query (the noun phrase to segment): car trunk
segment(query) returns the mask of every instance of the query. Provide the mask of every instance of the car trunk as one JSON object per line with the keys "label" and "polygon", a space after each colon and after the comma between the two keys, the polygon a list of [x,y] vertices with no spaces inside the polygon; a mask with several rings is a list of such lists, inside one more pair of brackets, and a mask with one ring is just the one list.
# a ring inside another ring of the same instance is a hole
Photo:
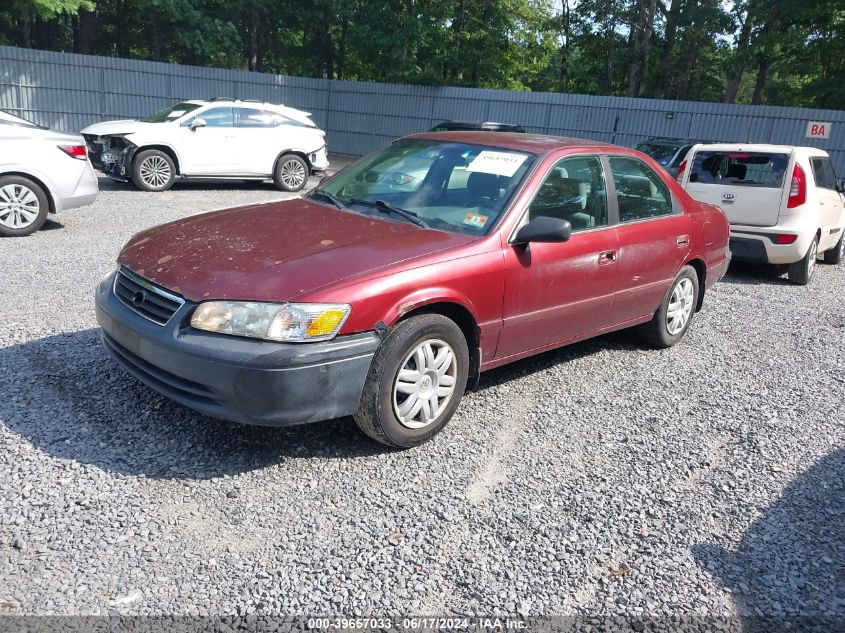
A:
{"label": "car trunk", "polygon": [[773,226],[777,223],[779,214],[784,198],[784,185],[787,181],[787,170],[791,162],[791,155],[786,153],[768,152],[723,151],[701,150],[696,153],[687,169],[685,189],[696,200],[718,206],[725,212],[731,224],[758,226]]}

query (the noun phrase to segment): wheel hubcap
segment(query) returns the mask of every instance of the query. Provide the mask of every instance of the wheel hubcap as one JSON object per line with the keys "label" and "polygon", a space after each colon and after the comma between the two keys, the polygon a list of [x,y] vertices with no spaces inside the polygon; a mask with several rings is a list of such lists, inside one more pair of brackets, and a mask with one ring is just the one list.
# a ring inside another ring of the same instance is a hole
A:
{"label": "wheel hubcap", "polygon": [[670,296],[666,319],[666,323],[667,329],[670,335],[675,335],[682,331],[689,319],[693,309],[694,291],[692,281],[687,278],[683,278],[675,285]]}
{"label": "wheel hubcap", "polygon": [[152,156],[147,158],[141,163],[140,170],[140,176],[142,181],[147,185],[153,188],[159,188],[165,186],[169,181],[171,177],[171,169],[167,161],[163,158],[159,156]]}
{"label": "wheel hubcap", "polygon": [[452,398],[456,381],[457,364],[454,352],[449,344],[439,339],[430,339],[420,344],[406,357],[397,374],[393,389],[393,406],[396,417],[403,426],[413,429],[423,428],[433,423],[448,405]]}
{"label": "wheel hubcap", "polygon": [[0,224],[8,228],[21,229],[33,224],[39,215],[40,204],[34,192],[24,185],[16,184],[9,184],[0,188]]}
{"label": "wheel hubcap", "polygon": [[294,188],[300,187],[306,179],[304,166],[298,161],[294,160],[289,160],[283,164],[281,170],[281,177],[282,181],[287,187]]}

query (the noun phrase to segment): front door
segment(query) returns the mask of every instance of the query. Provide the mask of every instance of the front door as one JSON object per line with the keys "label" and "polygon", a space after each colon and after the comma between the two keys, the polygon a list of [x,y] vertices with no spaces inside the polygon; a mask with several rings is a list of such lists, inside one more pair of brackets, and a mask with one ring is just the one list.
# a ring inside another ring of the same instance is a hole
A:
{"label": "front door", "polygon": [[235,135],[233,112],[232,107],[215,107],[201,112],[194,118],[202,118],[207,126],[191,128],[192,118],[183,124],[180,130],[181,138],[180,148],[182,173],[189,176],[206,175],[231,175],[237,170],[238,150]]}
{"label": "front door", "polygon": [[819,204],[820,213],[821,235],[819,243],[819,251],[828,250],[838,243],[841,236],[843,207],[842,197],[837,189],[837,179],[829,157],[815,156],[810,158]]}
{"label": "front door", "polygon": [[617,278],[618,239],[616,229],[609,224],[606,183],[601,160],[596,156],[579,156],[563,159],[553,166],[528,208],[523,224],[536,216],[549,216],[565,219],[572,224],[572,236],[565,243],[536,243],[509,246],[505,252],[505,290],[503,310],[503,326],[496,354],[498,359],[558,343],[599,330],[611,324],[611,313]]}
{"label": "front door", "polygon": [[629,157],[610,156],[608,160],[613,180],[619,213],[618,286],[613,310],[616,323],[622,323],[654,313],[683,265],[691,249],[691,231],[688,217],[673,199],[669,188],[659,175],[641,160]]}

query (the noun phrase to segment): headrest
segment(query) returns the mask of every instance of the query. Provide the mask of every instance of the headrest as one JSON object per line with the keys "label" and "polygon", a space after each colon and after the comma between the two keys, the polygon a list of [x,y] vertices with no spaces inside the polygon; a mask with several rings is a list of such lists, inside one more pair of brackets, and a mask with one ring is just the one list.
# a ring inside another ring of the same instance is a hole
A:
{"label": "headrest", "polygon": [[725,178],[734,178],[740,180],[744,180],[746,176],[747,172],[747,166],[744,164],[738,163],[734,163],[729,166]]}
{"label": "headrest", "polygon": [[467,190],[473,196],[490,199],[491,200],[497,200],[500,194],[499,180],[497,175],[480,172],[472,172],[467,179]]}

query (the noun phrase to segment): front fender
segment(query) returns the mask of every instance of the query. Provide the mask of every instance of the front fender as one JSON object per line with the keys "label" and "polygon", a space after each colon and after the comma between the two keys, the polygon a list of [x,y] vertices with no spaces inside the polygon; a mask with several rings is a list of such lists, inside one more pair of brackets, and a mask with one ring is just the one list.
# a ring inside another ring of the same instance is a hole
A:
{"label": "front fender", "polygon": [[404,316],[413,311],[426,306],[441,303],[456,304],[469,312],[475,321],[479,322],[478,312],[472,301],[465,295],[451,288],[437,287],[418,289],[392,304],[385,313],[384,324],[391,327]]}

